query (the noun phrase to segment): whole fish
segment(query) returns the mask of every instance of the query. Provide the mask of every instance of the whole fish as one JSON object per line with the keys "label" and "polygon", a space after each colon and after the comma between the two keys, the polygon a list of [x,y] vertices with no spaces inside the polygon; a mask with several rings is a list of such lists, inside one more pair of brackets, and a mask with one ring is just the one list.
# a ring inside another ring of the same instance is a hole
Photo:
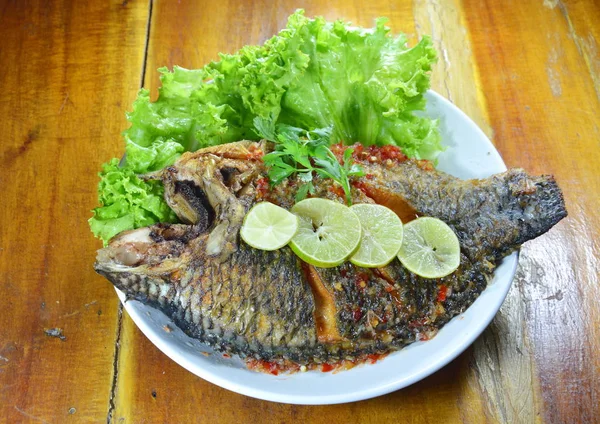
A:
{"label": "whole fish", "polygon": [[[293,204],[298,181],[291,178],[270,189],[261,157],[273,148],[269,143],[242,141],[184,154],[175,164],[143,178],[162,180],[165,187],[165,199],[184,224],[160,224],[121,233],[98,252],[95,269],[128,296],[160,309],[185,332],[220,351],[239,355],[243,358],[286,364],[335,363],[343,360],[360,361],[375,354],[384,354],[416,341],[430,338],[449,320],[469,307],[485,288],[499,261],[521,244],[542,234],[567,215],[561,191],[551,176],[531,177],[518,168],[481,180],[461,180],[434,169],[429,162],[410,160],[389,146],[369,149],[355,148],[354,158],[363,168],[365,176],[352,180],[352,198],[355,203],[380,203],[392,208],[405,220],[419,216],[432,216],[442,219],[457,233],[461,246],[461,264],[453,274],[439,279],[424,279],[407,271],[397,259],[383,268],[365,269],[346,263],[336,268],[322,269],[303,263],[288,247],[272,252],[253,249],[240,240],[239,231],[246,213],[256,202],[267,200],[289,209]],[[316,178],[314,195],[343,202],[343,192],[329,181]],[[335,152],[341,155],[345,147],[336,146]]]}

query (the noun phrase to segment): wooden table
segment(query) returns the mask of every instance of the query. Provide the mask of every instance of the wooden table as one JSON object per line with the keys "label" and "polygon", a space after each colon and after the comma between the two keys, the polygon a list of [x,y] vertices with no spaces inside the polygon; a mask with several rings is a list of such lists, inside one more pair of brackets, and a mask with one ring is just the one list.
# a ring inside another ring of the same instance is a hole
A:
{"label": "wooden table", "polygon": [[[281,2],[96,1],[61,1],[51,2],[2,1],[0,7],[0,135],[0,422],[169,422],[281,422],[356,423],[379,422],[600,422],[600,286],[598,281],[600,257],[600,6],[593,1],[561,0],[514,1],[468,0]],[[570,215],[546,235],[523,246],[517,276],[499,315],[472,347],[442,370],[402,391],[359,403],[314,407],[285,405],[256,400],[224,390],[190,374],[157,350],[138,330],[121,307],[111,286],[93,271],[92,264],[100,242],[92,237],[86,222],[96,204],[97,173],[101,163],[123,151],[120,132],[128,126],[124,116],[142,85],[157,93],[159,66],[200,67],[221,52],[233,52],[246,43],[261,43],[285,25],[287,15],[302,6],[309,16],[343,17],[365,27],[384,14],[394,32],[407,32],[413,41],[423,34],[432,34],[440,57],[433,74],[433,87],[465,111],[492,139],[508,166],[520,166],[533,173],[554,173],[563,190]],[[45,334],[55,327],[63,330],[64,340]]]}

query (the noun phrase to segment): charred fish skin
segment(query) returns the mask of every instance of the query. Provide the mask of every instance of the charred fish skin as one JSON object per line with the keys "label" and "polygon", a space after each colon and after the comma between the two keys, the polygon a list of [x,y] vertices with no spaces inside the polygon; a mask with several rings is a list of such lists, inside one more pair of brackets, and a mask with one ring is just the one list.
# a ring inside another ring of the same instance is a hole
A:
{"label": "charred fish skin", "polygon": [[[267,198],[258,189],[265,176],[265,168],[257,153],[269,151],[266,143],[239,142],[185,154],[173,166],[147,177],[162,180],[169,203],[180,217],[186,217],[191,224],[159,224],[119,235],[106,248],[99,251],[95,268],[127,295],[162,310],[189,335],[224,352],[267,361],[290,360],[299,364],[330,362],[397,350],[409,343],[431,337],[450,319],[468,308],[485,288],[499,260],[522,243],[545,232],[566,215],[562,193],[551,177],[530,177],[521,170],[511,170],[484,180],[464,181],[435,170],[419,161],[405,160],[389,164],[361,163],[367,176],[353,181],[352,198],[357,203],[383,203],[387,199],[406,204],[413,213],[437,217],[448,223],[456,232],[461,242],[461,264],[457,271],[442,279],[428,280],[409,273],[397,260],[382,269],[367,270],[347,263],[332,269],[308,268],[287,247],[271,253],[252,249],[239,240],[238,231],[247,210],[258,201],[269,200],[288,208],[293,204],[297,182],[291,179],[269,190]],[[316,177],[314,182],[316,195],[344,202],[329,183]]]}
{"label": "charred fish skin", "polygon": [[[313,299],[309,288],[303,277],[300,262],[294,254],[286,249],[273,252],[257,251],[241,243],[238,252],[232,254],[226,262],[220,265],[203,265],[205,278],[201,282],[206,289],[203,302],[201,310],[216,322],[220,322],[228,331],[249,341],[246,348],[236,352],[243,357],[250,354],[259,359],[271,360],[275,357],[286,357],[297,362],[307,361],[307,354],[316,347],[316,333],[313,315],[314,309]],[[227,349],[227,338],[222,338],[222,349]]]}
{"label": "charred fish skin", "polygon": [[[188,250],[177,258],[163,258],[182,261],[177,265],[163,271],[150,264],[157,263],[157,258],[145,257],[142,262],[128,269],[125,265],[118,263],[97,262],[95,267],[97,272],[107,278],[130,299],[135,299],[160,309],[190,336],[199,339],[221,351],[264,360],[286,358],[299,363],[305,363],[322,349],[318,346],[314,321],[314,307],[313,298],[303,276],[299,259],[288,249],[272,252],[259,251],[243,245],[222,264],[203,255],[189,256],[190,252],[203,252],[207,238],[205,234],[188,243]],[[108,256],[101,251],[100,257]],[[164,232],[164,225],[159,229]]]}
{"label": "charred fish skin", "polygon": [[437,217],[450,225],[455,231],[461,243],[461,247],[467,256],[474,261],[488,258],[491,254],[496,260],[501,258],[527,241],[537,237],[546,232],[567,215],[562,193],[555,180],[549,176],[531,177],[521,169],[513,169],[482,180],[462,180],[439,171],[432,170],[415,161],[408,160],[393,167],[377,166],[370,164],[363,164],[365,171],[373,178],[361,180],[362,184],[378,195],[387,195],[399,198],[407,203],[421,215]]}
{"label": "charred fish skin", "polygon": [[362,351],[356,350],[355,355],[381,353],[373,340],[383,341],[383,350],[398,349],[424,337],[430,338],[450,319],[466,310],[486,287],[491,268],[487,267],[480,268],[477,264],[472,264],[466,256],[462,255],[461,265],[457,271],[446,277],[433,280],[420,277],[407,271],[398,261],[394,261],[385,267],[373,270],[360,268],[348,263],[336,268],[324,269],[316,268],[321,280],[332,297],[335,304],[337,329],[341,338],[362,347]]}
{"label": "charred fish skin", "polygon": [[[476,188],[476,193],[483,201],[476,210],[451,223],[461,242],[461,246],[473,260],[487,259],[497,261],[516,249],[523,243],[542,235],[567,215],[562,194],[555,180],[550,176],[532,177],[520,169],[512,169],[504,173],[494,176]],[[464,193],[471,193],[468,189]]]}

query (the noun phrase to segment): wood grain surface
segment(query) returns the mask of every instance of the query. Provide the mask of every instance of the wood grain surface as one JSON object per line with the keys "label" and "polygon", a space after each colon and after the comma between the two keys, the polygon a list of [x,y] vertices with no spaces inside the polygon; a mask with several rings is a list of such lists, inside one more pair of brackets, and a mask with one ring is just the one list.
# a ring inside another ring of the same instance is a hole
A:
{"label": "wood grain surface", "polygon": [[[339,1],[212,2],[156,1],[79,2],[65,0],[54,2],[0,1],[0,89],[0,134],[0,329],[0,422],[231,423],[261,422],[368,423],[386,422],[553,423],[600,422],[600,245],[600,6],[597,2],[548,0],[499,2],[491,0]],[[435,374],[407,388],[376,399],[334,406],[294,406],[261,401],[226,391],[191,374],[166,357],[146,339],[122,310],[110,284],[93,272],[92,265],[99,242],[92,237],[86,222],[96,202],[97,176],[101,163],[123,151],[120,133],[127,125],[124,116],[142,84],[156,96],[159,66],[200,67],[222,52],[233,52],[245,44],[263,42],[284,26],[288,15],[301,6],[309,16],[339,17],[369,27],[377,16],[387,16],[393,32],[407,32],[412,43],[424,34],[431,34],[440,57],[433,74],[433,88],[464,110],[490,136],[508,166],[555,175],[565,194],[569,216],[547,234],[523,246],[516,278],[505,302],[492,324],[468,350]]]}

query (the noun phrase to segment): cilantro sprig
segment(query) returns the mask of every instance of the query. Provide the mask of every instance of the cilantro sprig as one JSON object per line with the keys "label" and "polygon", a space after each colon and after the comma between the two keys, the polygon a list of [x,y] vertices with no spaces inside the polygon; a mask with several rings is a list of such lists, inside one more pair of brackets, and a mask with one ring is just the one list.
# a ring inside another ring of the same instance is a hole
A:
{"label": "cilantro sprig", "polygon": [[345,200],[349,206],[352,202],[350,192],[349,177],[364,175],[361,167],[353,163],[352,158],[353,149],[349,148],[344,151],[342,164],[329,148],[332,129],[328,128],[307,131],[303,129],[282,124],[275,125],[273,120],[258,117],[254,119],[255,130],[260,137],[275,143],[275,150],[262,158],[268,169],[268,175],[272,185],[277,185],[287,178],[294,175],[302,182],[295,196],[296,201],[302,200],[310,193],[314,193],[313,176],[316,174],[322,177],[334,180],[341,186],[345,194]]}

